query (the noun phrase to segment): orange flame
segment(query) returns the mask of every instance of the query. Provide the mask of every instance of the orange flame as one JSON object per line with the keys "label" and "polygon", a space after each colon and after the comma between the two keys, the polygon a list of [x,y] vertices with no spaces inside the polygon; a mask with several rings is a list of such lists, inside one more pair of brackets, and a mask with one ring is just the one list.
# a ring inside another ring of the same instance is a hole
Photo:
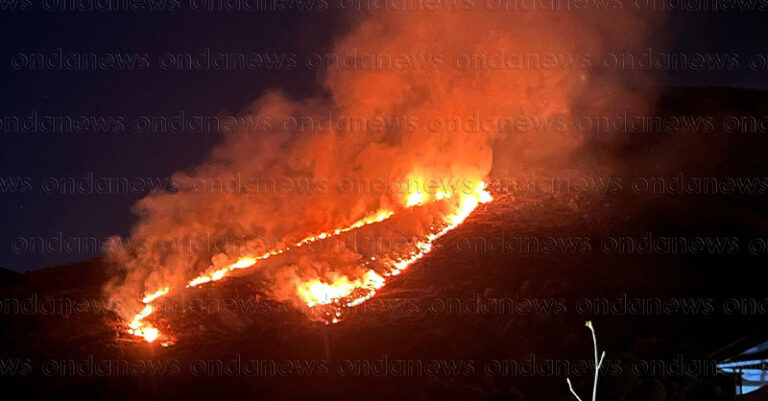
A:
{"label": "orange flame", "polygon": [[166,294],[170,291],[170,287],[166,287],[164,288],[159,290],[151,294],[146,296],[142,299],[142,303],[147,304],[151,303],[156,299]]}
{"label": "orange flame", "polygon": [[[345,276],[337,277],[330,282],[324,282],[318,279],[314,279],[300,284],[297,289],[299,297],[310,307],[335,303],[345,300],[342,307],[350,307],[358,305],[373,297],[378,289],[386,284],[384,276],[372,270],[368,270],[364,276],[363,280],[351,280]],[[457,210],[444,218],[445,226],[439,231],[430,235],[423,241],[416,244],[416,251],[408,257],[392,263],[388,270],[383,274],[385,277],[398,275],[409,266],[431,251],[433,242],[458,226],[481,204],[493,201],[492,195],[485,189],[485,182],[480,182],[473,193],[461,195]],[[420,204],[427,198],[426,194],[416,193],[408,195],[406,205],[410,207]],[[433,200],[441,200],[451,198],[451,193],[437,192]],[[350,295],[361,290],[365,295],[349,300]],[[339,312],[332,320],[335,324],[338,320]],[[420,195],[416,203],[414,194]]]}
{"label": "orange flame", "polygon": [[[344,228],[314,235],[303,239],[292,246],[266,253],[260,256],[248,256],[242,257],[232,264],[223,268],[210,271],[190,280],[186,286],[187,288],[196,287],[211,282],[220,280],[233,270],[249,268],[255,265],[258,261],[267,259],[272,256],[284,253],[290,249],[343,233],[371,224],[383,221],[394,215],[393,211],[383,210],[359,220]],[[142,338],[151,343],[161,336],[159,330],[148,323],[144,322],[145,318],[152,314],[154,310],[150,304],[159,298],[169,293],[170,288],[166,287],[145,296],[142,301],[145,305],[144,309],[133,317],[128,326],[128,333]]]}
{"label": "orange flame", "polygon": [[[417,243],[417,250],[408,257],[392,263],[383,275],[369,269],[361,279],[351,280],[345,276],[336,276],[329,283],[319,279],[314,279],[297,284],[297,294],[308,307],[335,304],[345,300],[341,306],[348,307],[359,305],[374,296],[377,290],[383,287],[386,283],[385,277],[398,275],[408,267],[431,251],[433,242],[462,223],[480,204],[490,202],[493,198],[485,188],[485,182],[480,182],[473,193],[461,195],[456,210],[444,218],[445,226],[439,231],[429,235],[424,241]],[[310,243],[337,235],[368,225],[384,221],[393,216],[395,212],[388,210],[382,210],[374,214],[359,220],[346,227],[309,236],[294,244],[278,250],[274,250],[259,256],[245,256],[228,266],[205,273],[189,281],[186,287],[194,287],[220,280],[234,270],[250,268],[260,261]],[[170,288],[166,287],[144,296],[142,302],[146,306],[132,320],[128,325],[128,333],[140,337],[150,343],[163,336],[157,328],[144,321],[154,310],[151,303],[170,292]],[[407,208],[423,204],[426,200],[437,201],[451,198],[452,193],[438,192],[431,196],[419,192],[409,195],[405,201]],[[352,299],[348,299],[354,294],[361,292],[365,294]],[[339,311],[330,322],[338,322]],[[163,345],[171,344],[168,339]]]}
{"label": "orange flame", "polygon": [[338,277],[331,283],[325,283],[318,279],[314,279],[300,284],[297,289],[298,294],[306,304],[310,307],[317,305],[326,305],[334,302],[339,299],[346,298],[355,290],[361,288],[373,291],[384,286],[385,282],[384,278],[372,270],[367,271],[362,280],[351,281],[345,276]]}

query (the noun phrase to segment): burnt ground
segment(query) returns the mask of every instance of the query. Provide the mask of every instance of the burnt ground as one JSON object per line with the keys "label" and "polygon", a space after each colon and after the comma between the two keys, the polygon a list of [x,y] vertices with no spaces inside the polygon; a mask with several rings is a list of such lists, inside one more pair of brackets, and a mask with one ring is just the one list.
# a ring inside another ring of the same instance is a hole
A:
{"label": "burnt ground", "polygon": [[[601,169],[575,169],[557,174],[572,183],[589,176],[617,180],[609,189],[585,185],[567,190],[547,191],[546,174],[533,170],[520,176],[536,177],[543,191],[517,189],[477,211],[466,223],[440,240],[436,250],[334,326],[313,321],[295,308],[264,299],[256,276],[233,278],[174,298],[175,312],[163,313],[161,323],[177,333],[177,343],[169,348],[137,342],[120,334],[117,316],[91,304],[74,311],[78,301],[101,298],[100,288],[112,273],[100,259],[19,274],[2,271],[3,316],[0,320],[0,354],[4,392],[23,391],[28,398],[76,397],[80,399],[202,399],[531,400],[572,400],[564,378],[570,376],[583,399],[590,398],[592,346],[584,321],[592,320],[597,328],[599,347],[608,351],[599,386],[599,399],[634,400],[733,400],[730,377],[715,376],[716,353],[727,345],[767,327],[768,301],[765,291],[768,250],[768,188],[748,187],[704,194],[668,188],[667,193],[650,193],[632,185],[651,175],[689,179],[700,177],[768,177],[768,131],[724,133],[721,120],[730,114],[758,116],[768,103],[768,93],[708,88],[667,90],[657,107],[663,115],[714,115],[714,128],[630,134],[627,141],[597,141],[576,158],[621,166],[601,175]],[[214,304],[229,299],[234,305]]]}

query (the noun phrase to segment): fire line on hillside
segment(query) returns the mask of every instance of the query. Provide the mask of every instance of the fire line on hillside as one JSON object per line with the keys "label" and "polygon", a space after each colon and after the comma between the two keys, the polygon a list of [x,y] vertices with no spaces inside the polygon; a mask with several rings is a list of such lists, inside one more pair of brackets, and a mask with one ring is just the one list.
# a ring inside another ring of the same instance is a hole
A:
{"label": "fire line on hillside", "polygon": [[[441,216],[441,224],[430,227],[432,231],[416,244],[416,249],[407,256],[392,260],[377,269],[368,269],[362,278],[352,279],[343,275],[338,276],[331,280],[316,278],[296,283],[296,292],[300,299],[310,308],[327,305],[333,307],[322,312],[324,323],[337,323],[341,319],[343,309],[361,304],[375,295],[377,290],[385,286],[389,277],[397,276],[415,262],[423,257],[431,251],[433,242],[458,226],[481,204],[489,202],[493,199],[491,195],[486,189],[484,182],[479,182],[473,193],[463,194],[454,194],[446,192],[439,192],[432,194],[413,192],[404,199],[403,209],[423,207],[427,203],[438,202],[449,205],[449,212]],[[223,279],[232,271],[253,268],[261,261],[290,251],[308,244],[370,225],[385,222],[397,213],[391,210],[381,210],[371,215],[363,218],[348,226],[310,236],[286,247],[259,255],[243,255],[235,262],[225,267],[211,270],[189,280],[185,288],[193,288]],[[147,293],[141,301],[145,306],[127,325],[129,333],[151,343],[158,340],[164,347],[173,343],[173,337],[162,332],[146,320],[154,311],[153,302],[170,293],[172,289],[167,286],[154,291]]]}

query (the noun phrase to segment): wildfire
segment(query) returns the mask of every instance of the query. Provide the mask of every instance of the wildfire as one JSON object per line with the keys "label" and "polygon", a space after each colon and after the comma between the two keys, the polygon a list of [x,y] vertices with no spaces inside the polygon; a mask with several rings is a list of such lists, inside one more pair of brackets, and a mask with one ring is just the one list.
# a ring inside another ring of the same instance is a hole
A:
{"label": "wildfire", "polygon": [[159,290],[153,293],[146,296],[142,299],[142,303],[147,304],[151,303],[152,302],[156,299],[166,294],[170,291],[170,287],[166,287],[164,288]]}
{"label": "wildfire", "polygon": [[[374,296],[377,290],[385,285],[385,277],[396,276],[418,260],[422,258],[433,249],[432,243],[461,224],[480,204],[489,202],[493,200],[491,194],[485,189],[486,185],[484,182],[479,182],[473,193],[461,195],[456,211],[444,217],[445,226],[435,233],[428,235],[426,239],[416,244],[416,251],[406,258],[392,262],[382,276],[372,270],[367,271],[363,280],[351,281],[345,276],[339,277],[329,283],[325,283],[317,279],[301,284],[298,290],[299,295],[309,307],[337,303],[346,300],[341,306],[348,307],[359,305]],[[449,199],[452,195],[438,192],[434,195],[435,200]],[[414,198],[412,193],[407,199],[406,205],[410,207],[414,206]],[[362,292],[364,295],[349,299],[355,291]],[[425,199],[424,194],[420,194],[418,205]],[[338,321],[339,311],[332,320],[334,323]]]}
{"label": "wildfire", "polygon": [[129,324],[129,333],[143,338],[150,343],[156,340],[159,336],[159,330],[155,328],[150,324],[143,322],[143,319],[150,315],[153,311],[153,307],[147,304],[141,312],[137,314]]}
{"label": "wildfire", "polygon": [[[187,288],[196,287],[211,282],[223,279],[229,272],[254,266],[258,261],[267,259],[272,256],[279,255],[291,249],[352,230],[371,224],[383,221],[395,214],[391,211],[383,210],[359,220],[349,226],[329,232],[322,233],[307,237],[293,245],[281,249],[268,252],[260,256],[248,256],[242,257],[232,264],[223,268],[210,271],[190,280],[186,286]],[[159,330],[148,323],[144,322],[145,318],[152,314],[154,310],[150,303],[169,293],[170,288],[166,287],[144,296],[141,302],[145,304],[144,309],[135,316],[129,324],[128,333],[143,338],[148,342],[152,342],[161,336]],[[337,297],[327,297],[332,300]],[[341,294],[337,290],[334,294]]]}
{"label": "wildfire", "polygon": [[293,248],[298,247],[356,229],[371,224],[383,221],[394,215],[394,211],[382,210],[375,214],[357,221],[351,225],[344,228],[338,229],[328,232],[321,233],[311,236],[305,238],[295,244],[281,249],[268,252],[260,256],[254,257],[249,256],[243,257],[233,264],[223,268],[215,270],[199,276],[191,280],[186,287],[195,287],[207,283],[220,280],[233,270],[249,268],[257,263],[258,261],[267,259],[273,256],[281,254],[286,252]]}
{"label": "wildfire", "polygon": [[334,302],[339,299],[347,297],[354,291],[361,288],[366,290],[373,291],[384,286],[386,279],[370,269],[361,280],[350,281],[345,275],[336,279],[331,283],[325,283],[317,279],[302,283],[298,286],[297,291],[302,300],[310,307],[317,305],[326,305]]}
{"label": "wildfire", "polygon": [[218,269],[199,276],[189,281],[186,287],[195,287],[207,283],[220,280],[226,276],[230,272],[234,270],[247,268],[252,266],[257,263],[258,260],[263,260],[269,258],[269,257],[282,252],[270,252],[258,257],[243,257],[239,259],[231,265],[224,268]]}
{"label": "wildfire", "polygon": [[406,204],[409,207],[415,206],[419,205],[423,203],[425,196],[421,193],[419,192],[415,192],[411,194],[408,197]]}
{"label": "wildfire", "polygon": [[[596,74],[584,64],[566,69],[497,70],[492,59],[510,49],[529,54],[587,52],[603,55],[625,47],[627,39],[645,39],[646,29],[658,16],[635,18],[635,9],[579,18],[477,11],[464,13],[370,13],[332,41],[333,54],[348,54],[363,48],[371,53],[446,54],[446,58],[475,53],[461,70],[438,74],[421,68],[404,74],[388,69],[372,74],[364,69],[331,67],[318,70],[317,90],[306,90],[306,98],[274,87],[263,91],[246,107],[234,115],[226,136],[197,164],[178,171],[172,177],[179,191],[153,191],[133,205],[138,217],[127,241],[110,237],[107,258],[120,269],[103,286],[104,295],[115,305],[131,305],[116,311],[134,335],[159,343],[167,340],[166,326],[157,319],[163,300],[252,271],[260,292],[275,302],[297,302],[312,317],[335,321],[340,311],[367,301],[398,275],[437,248],[438,241],[492,199],[481,180],[491,175],[516,173],[520,170],[549,168],[547,160],[565,160],[582,146],[583,138],[573,135],[573,99],[594,107],[596,113],[614,107],[612,102],[593,102],[595,88],[608,88],[618,106],[644,109],[647,104],[634,92],[653,93],[625,85],[624,74]],[[552,135],[540,135],[539,129],[517,129],[521,117]],[[456,29],[463,26],[482,27],[478,29]]]}
{"label": "wildfire", "polygon": [[[409,266],[432,251],[432,243],[462,223],[480,204],[490,202],[493,197],[485,190],[485,183],[479,182],[472,193],[460,194],[455,211],[443,217],[443,226],[435,233],[429,234],[425,240],[417,243],[415,251],[406,258],[393,261],[386,265],[382,273],[370,269],[359,279],[351,279],[343,274],[324,279],[319,278],[297,283],[296,289],[298,297],[310,308],[320,305],[336,305],[340,307],[350,307],[358,305],[374,296],[376,291],[386,284],[386,277],[398,275]],[[291,245],[256,256],[243,256],[228,266],[206,272],[190,280],[186,287],[195,287],[222,279],[234,270],[251,268],[261,261],[313,242],[339,235],[368,225],[384,221],[396,214],[392,210],[381,210],[346,227],[309,236]],[[142,301],[145,305],[141,312],[135,315],[128,325],[128,333],[140,337],[151,343],[163,336],[157,328],[144,321],[154,310],[152,303],[170,292],[170,288],[166,287],[145,295]],[[410,195],[403,201],[408,208],[422,205],[426,202],[440,201],[451,199],[453,194],[446,192],[438,192],[431,194],[417,192]],[[336,323],[341,313],[337,310],[330,321]],[[164,345],[169,344],[171,340],[167,340]]]}

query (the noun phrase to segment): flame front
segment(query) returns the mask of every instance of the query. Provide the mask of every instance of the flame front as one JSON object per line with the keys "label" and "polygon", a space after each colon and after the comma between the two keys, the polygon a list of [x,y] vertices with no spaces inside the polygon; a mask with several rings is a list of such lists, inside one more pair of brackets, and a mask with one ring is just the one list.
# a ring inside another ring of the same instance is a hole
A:
{"label": "flame front", "polygon": [[346,276],[342,276],[330,283],[325,283],[318,279],[314,279],[300,284],[297,288],[298,294],[309,308],[317,305],[327,305],[349,296],[354,291],[358,289],[364,289],[372,292],[385,285],[385,279],[374,271],[369,270],[362,280],[351,281]]}
{"label": "flame front", "polygon": [[[345,276],[340,276],[329,282],[325,282],[319,279],[315,279],[298,284],[298,293],[302,300],[310,307],[317,305],[327,305],[346,300],[340,307],[349,307],[358,305],[374,296],[377,290],[385,285],[385,277],[398,275],[404,270],[418,260],[422,258],[432,250],[432,243],[461,224],[480,204],[489,202],[493,200],[492,195],[487,191],[485,182],[479,182],[472,193],[461,195],[456,210],[443,218],[444,226],[437,231],[428,235],[426,239],[417,243],[415,251],[408,257],[392,262],[382,274],[370,269],[365,274],[363,280],[351,280]],[[419,192],[406,196],[405,203],[408,208],[420,205],[427,201],[441,201],[452,197],[451,193],[437,192],[431,197]],[[356,291],[364,294],[357,297],[349,297]],[[418,193],[418,197],[413,196]]]}
{"label": "flame front", "polygon": [[[321,305],[335,305],[340,308],[352,307],[361,304],[375,295],[377,290],[386,285],[386,277],[397,276],[408,267],[431,251],[433,242],[461,224],[480,204],[490,202],[493,198],[485,188],[485,182],[479,182],[473,193],[461,194],[455,210],[443,218],[443,227],[416,244],[416,250],[408,257],[394,261],[386,267],[386,271],[381,274],[373,270],[367,270],[361,279],[352,279],[343,275],[338,275],[329,281],[318,278],[296,283],[296,295],[310,308]],[[346,227],[309,236],[292,245],[257,256],[244,256],[226,267],[206,272],[190,280],[186,286],[188,288],[195,287],[222,279],[235,270],[251,268],[261,261],[317,241],[339,235],[368,225],[383,222],[396,214],[390,210],[381,210]],[[172,341],[144,319],[155,311],[151,303],[171,292],[168,286],[143,296],[142,302],[146,306],[128,323],[128,333],[142,338],[150,344],[159,338],[165,339],[164,346]],[[443,201],[453,198],[451,193],[438,192],[431,196],[420,195],[416,203],[411,193],[404,201],[406,207],[415,207],[427,201]],[[337,310],[328,322],[335,323],[339,321],[341,313]]]}
{"label": "flame front", "polygon": [[[388,210],[384,210],[359,220],[349,226],[329,232],[321,233],[305,238],[291,246],[269,252],[259,256],[244,256],[225,268],[212,270],[190,280],[186,287],[195,287],[222,279],[234,270],[244,269],[254,266],[258,261],[267,259],[272,256],[281,254],[293,248],[299,247],[335,235],[351,231],[369,224],[381,222],[391,217],[394,213]],[[169,293],[171,288],[166,287],[144,296],[141,302],[145,305],[141,312],[135,315],[128,325],[128,333],[142,338],[151,343],[161,336],[160,331],[149,323],[143,321],[155,311],[151,303]],[[336,299],[340,294],[337,290],[333,292],[334,296],[328,296],[328,299]],[[317,296],[323,297],[322,293]]]}
{"label": "flame front", "polygon": [[162,296],[167,294],[170,290],[169,286],[159,290],[151,294],[147,295],[142,299],[142,303],[147,304],[151,303],[156,299]]}
{"label": "flame front", "polygon": [[150,324],[142,321],[142,320],[154,312],[152,305],[145,305],[144,309],[134,317],[132,321],[130,322],[128,331],[129,333],[143,338],[150,343],[156,340],[160,336],[159,330],[154,327]]}

